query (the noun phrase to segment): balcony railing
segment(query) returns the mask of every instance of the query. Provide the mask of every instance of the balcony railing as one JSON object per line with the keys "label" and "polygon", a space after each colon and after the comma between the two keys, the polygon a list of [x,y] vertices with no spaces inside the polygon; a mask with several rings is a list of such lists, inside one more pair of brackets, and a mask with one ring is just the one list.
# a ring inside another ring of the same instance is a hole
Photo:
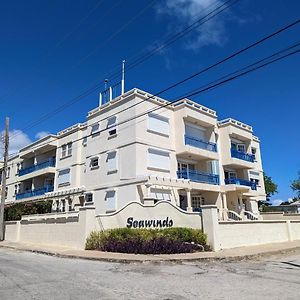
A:
{"label": "balcony railing", "polygon": [[231,151],[231,157],[243,160],[250,162],[254,162],[255,158],[255,155],[246,153],[232,148]]}
{"label": "balcony railing", "polygon": [[185,135],[185,144],[188,145],[199,148],[210,151],[215,152],[217,152],[217,145],[214,143],[201,140],[187,135]]}
{"label": "balcony railing", "polygon": [[48,192],[52,192],[54,190],[54,186],[52,185],[47,185],[47,186],[40,188],[32,190],[31,190],[21,193],[16,194],[16,200],[20,200],[26,198],[32,197],[39,196],[43,195]]}
{"label": "balcony railing", "polygon": [[42,169],[49,167],[55,167],[55,160],[56,159],[52,158],[46,161],[36,164],[33,165],[27,168],[21,169],[19,171],[19,176],[25,175],[36,171]]}
{"label": "balcony railing", "polygon": [[183,170],[181,171],[177,171],[177,174],[178,178],[183,179],[188,179],[195,182],[207,183],[210,184],[219,185],[219,175],[212,174],[194,170]]}
{"label": "balcony railing", "polygon": [[257,190],[257,186],[255,181],[251,181],[243,179],[232,178],[228,178],[226,179],[225,180],[225,184],[233,184],[247,186],[251,187],[252,190]]}

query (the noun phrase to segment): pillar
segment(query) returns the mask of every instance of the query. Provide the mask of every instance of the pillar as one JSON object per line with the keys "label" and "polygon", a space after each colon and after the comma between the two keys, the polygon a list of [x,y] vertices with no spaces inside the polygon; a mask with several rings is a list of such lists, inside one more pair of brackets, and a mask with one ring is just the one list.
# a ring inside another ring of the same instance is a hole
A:
{"label": "pillar", "polygon": [[228,220],[228,216],[227,213],[228,209],[227,204],[227,198],[226,193],[222,193],[222,199],[223,213],[222,211],[223,216],[223,220],[226,220],[224,221]]}
{"label": "pillar", "polygon": [[186,189],[187,197],[187,212],[192,212],[193,210],[192,206],[191,193],[191,189]]}
{"label": "pillar", "polygon": [[207,236],[207,242],[213,251],[217,251],[221,249],[221,247],[219,239],[219,225],[217,207],[216,205],[204,205],[200,208],[202,208],[202,221],[203,227],[202,229]]}

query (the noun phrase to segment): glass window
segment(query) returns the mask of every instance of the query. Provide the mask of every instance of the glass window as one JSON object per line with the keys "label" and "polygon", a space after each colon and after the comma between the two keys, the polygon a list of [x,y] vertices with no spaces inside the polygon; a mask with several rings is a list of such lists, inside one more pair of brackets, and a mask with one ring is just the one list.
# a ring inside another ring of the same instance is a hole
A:
{"label": "glass window", "polygon": [[116,171],[117,169],[117,153],[116,151],[112,151],[107,154],[107,168],[108,172]]}
{"label": "glass window", "polygon": [[93,194],[92,193],[89,193],[85,194],[85,202],[86,202],[90,203],[93,202]]}
{"label": "glass window", "polygon": [[99,167],[99,158],[98,157],[94,157],[93,159],[92,157],[90,164],[91,168],[95,168]]}
{"label": "glass window", "polygon": [[65,184],[71,183],[70,182],[70,169],[68,168],[69,169],[64,169],[59,171],[58,174],[58,185]]}
{"label": "glass window", "polygon": [[117,130],[116,127],[117,123],[117,119],[116,116],[112,116],[114,117],[110,117],[107,122],[107,127],[109,130],[108,132],[109,136],[112,136],[117,134]]}
{"label": "glass window", "polygon": [[115,211],[116,209],[116,191],[112,190],[111,191],[107,191],[106,194],[105,198],[106,204],[106,211]]}
{"label": "glass window", "polygon": [[169,152],[153,149],[148,149],[148,167],[153,168],[166,170],[170,170],[170,161]]}
{"label": "glass window", "polygon": [[99,123],[96,123],[92,125],[91,128],[91,133],[92,135],[98,133],[100,128],[100,127]]}
{"label": "glass window", "polygon": [[165,117],[159,115],[153,114],[149,114],[148,117],[148,129],[154,132],[160,133],[165,135],[169,135],[169,119]]}

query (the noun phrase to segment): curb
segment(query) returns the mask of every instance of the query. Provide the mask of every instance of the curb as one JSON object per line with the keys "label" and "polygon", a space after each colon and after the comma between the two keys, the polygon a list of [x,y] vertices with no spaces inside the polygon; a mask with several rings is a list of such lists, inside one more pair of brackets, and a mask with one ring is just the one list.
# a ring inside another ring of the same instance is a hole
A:
{"label": "curb", "polygon": [[287,254],[300,250],[299,246],[283,249],[266,251],[264,252],[251,254],[239,255],[217,255],[213,256],[201,257],[193,257],[189,258],[179,257],[174,258],[170,257],[158,257],[152,256],[148,258],[127,258],[105,257],[101,257],[87,256],[72,254],[66,254],[59,252],[49,250],[45,250],[24,248],[20,248],[15,246],[7,245],[1,245],[0,243],[0,248],[4,248],[18,251],[29,252],[44,255],[62,258],[77,259],[81,259],[93,261],[111,262],[120,263],[142,263],[149,262],[156,263],[171,262],[175,263],[203,261],[238,261],[255,259],[259,259],[268,256]]}

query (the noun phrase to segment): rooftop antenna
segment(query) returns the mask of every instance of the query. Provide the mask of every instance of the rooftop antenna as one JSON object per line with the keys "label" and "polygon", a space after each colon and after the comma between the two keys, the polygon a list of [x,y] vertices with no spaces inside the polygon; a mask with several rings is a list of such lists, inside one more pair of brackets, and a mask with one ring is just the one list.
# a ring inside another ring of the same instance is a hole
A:
{"label": "rooftop antenna", "polygon": [[[108,79],[105,79],[104,82],[104,91],[101,91],[99,95],[99,106],[102,106],[102,99],[103,101],[102,96],[103,98],[102,93],[104,93],[104,98],[107,91],[107,87]],[[105,102],[105,99],[104,100]]]}
{"label": "rooftop antenna", "polygon": [[125,60],[123,60],[122,63],[122,73],[121,88],[121,95],[123,95],[125,91]]}

